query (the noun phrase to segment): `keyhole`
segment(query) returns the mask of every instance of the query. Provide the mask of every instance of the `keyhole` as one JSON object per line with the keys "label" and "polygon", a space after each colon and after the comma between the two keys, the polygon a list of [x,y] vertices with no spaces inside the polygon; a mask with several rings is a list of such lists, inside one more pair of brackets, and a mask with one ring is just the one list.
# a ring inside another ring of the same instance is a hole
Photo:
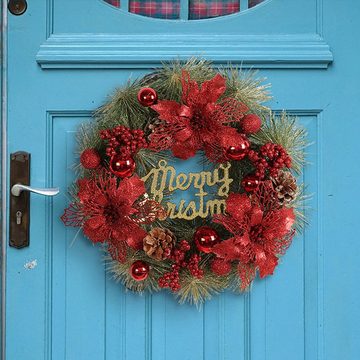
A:
{"label": "keyhole", "polygon": [[21,211],[17,211],[16,214],[16,221],[17,225],[20,225],[21,223],[22,217],[22,213]]}
{"label": "keyhole", "polygon": [[24,14],[27,9],[27,4],[26,0],[10,0],[8,3],[8,10],[14,15],[18,16]]}

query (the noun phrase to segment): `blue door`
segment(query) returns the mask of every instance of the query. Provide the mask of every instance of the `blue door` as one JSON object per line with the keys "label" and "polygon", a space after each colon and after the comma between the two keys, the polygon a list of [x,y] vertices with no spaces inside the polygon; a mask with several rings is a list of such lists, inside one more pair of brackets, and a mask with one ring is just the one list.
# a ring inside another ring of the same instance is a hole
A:
{"label": "blue door", "polygon": [[[360,5],[356,1],[320,0],[269,0],[265,1],[207,0],[138,1],[132,0],[28,0],[26,12],[17,16],[5,10],[4,16],[7,38],[4,49],[7,60],[4,70],[4,148],[5,171],[3,200],[9,202],[9,155],[20,150],[31,153],[31,185],[35,187],[60,187],[60,195],[51,199],[31,194],[30,246],[19,250],[8,246],[8,212],[4,214],[3,259],[3,355],[5,360],[69,360],[162,359],[313,360],[355,360],[360,358],[360,293],[357,278],[360,269],[359,190],[360,168],[356,157],[360,150],[358,113],[359,85],[357,34]],[[275,111],[285,110],[296,116],[309,132],[308,165],[304,172],[307,193],[313,195],[307,210],[310,223],[303,234],[296,237],[274,276],[254,283],[251,291],[241,295],[228,292],[215,297],[200,308],[178,304],[170,294],[136,295],[114,282],[106,272],[101,253],[73,229],[65,228],[59,218],[68,203],[67,190],[74,178],[72,164],[76,162],[76,131],[79,125],[91,119],[92,112],[106,100],[106,96],[129,79],[144,75],[163,62],[176,58],[185,59],[201,55],[217,64],[233,63],[257,69],[272,85],[273,100],[268,105]]]}

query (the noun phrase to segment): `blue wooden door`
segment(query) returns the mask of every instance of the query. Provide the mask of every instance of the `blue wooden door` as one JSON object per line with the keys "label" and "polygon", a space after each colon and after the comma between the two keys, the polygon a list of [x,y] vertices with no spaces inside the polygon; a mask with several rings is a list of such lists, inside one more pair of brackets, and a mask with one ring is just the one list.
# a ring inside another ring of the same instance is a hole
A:
{"label": "blue wooden door", "polygon": [[[358,32],[360,5],[356,1],[322,0],[267,0],[256,6],[256,1],[234,1],[229,15],[211,18],[217,14],[190,10],[202,4],[185,0],[171,2],[175,9],[170,16],[164,16],[162,11],[152,13],[141,7],[146,1],[132,1],[68,0],[28,0],[28,9],[22,16],[4,15],[4,24],[8,24],[5,100],[6,160],[11,152],[22,150],[32,153],[31,184],[38,187],[60,186],[62,194],[50,200],[39,196],[31,196],[31,216],[30,247],[20,250],[7,247],[8,237],[3,237],[5,280],[3,287],[4,323],[3,352],[7,360],[28,360],[172,359],[230,359],[263,360],[288,359],[355,360],[360,358],[359,317],[360,292],[356,276],[359,272],[359,186],[360,170],[356,157],[360,150],[357,102],[360,97],[357,58],[359,51],[352,36]],[[312,145],[308,150],[309,163],[304,174],[308,194],[313,194],[308,213],[310,222],[303,235],[297,237],[273,277],[255,282],[251,291],[242,295],[227,293],[215,297],[199,309],[189,305],[179,305],[168,293],[140,296],[127,291],[106,274],[101,253],[80,235],[74,240],[76,232],[63,226],[59,218],[68,202],[66,191],[74,176],[71,166],[76,160],[75,132],[80,123],[90,120],[92,111],[101,104],[112,90],[132,78],[143,75],[164,61],[176,58],[185,59],[195,55],[202,55],[218,64],[229,62],[255,68],[272,83],[273,100],[269,104],[275,112],[284,109],[293,114],[307,127]]]}

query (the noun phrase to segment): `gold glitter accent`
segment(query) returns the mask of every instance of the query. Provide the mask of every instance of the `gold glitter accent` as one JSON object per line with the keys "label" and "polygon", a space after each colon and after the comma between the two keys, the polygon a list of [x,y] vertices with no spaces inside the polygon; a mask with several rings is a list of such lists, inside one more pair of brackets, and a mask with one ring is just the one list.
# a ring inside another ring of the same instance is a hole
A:
{"label": "gold glitter accent", "polygon": [[[230,190],[230,185],[233,180],[229,176],[230,163],[221,164],[212,171],[191,172],[187,174],[183,173],[176,174],[176,170],[173,166],[169,166],[166,160],[160,160],[157,167],[153,169],[145,176],[141,179],[146,183],[150,183],[150,193],[153,199],[161,203],[164,197],[164,191],[171,193],[177,190],[186,191],[191,187],[195,188],[198,191],[195,193],[196,199],[191,201],[186,204],[186,200],[180,200],[178,204],[167,202],[167,207],[168,217],[172,219],[180,219],[191,220],[197,217],[205,218],[217,214],[222,214],[225,210],[225,202]],[[217,198],[205,201],[205,197],[209,194],[205,190],[205,186],[210,187],[218,186],[216,195],[220,198]]]}

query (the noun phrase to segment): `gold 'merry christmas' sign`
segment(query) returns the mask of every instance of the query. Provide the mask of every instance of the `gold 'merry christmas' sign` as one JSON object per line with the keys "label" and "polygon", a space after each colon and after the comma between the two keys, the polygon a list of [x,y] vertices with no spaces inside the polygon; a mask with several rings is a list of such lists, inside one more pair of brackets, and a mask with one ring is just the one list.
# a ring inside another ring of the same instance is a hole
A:
{"label": "gold 'merry christmas' sign", "polygon": [[[196,191],[196,199],[186,203],[186,200],[180,200],[178,204],[167,201],[167,209],[169,218],[191,220],[197,217],[205,218],[212,215],[224,213],[225,207],[225,201],[229,193],[230,185],[234,179],[229,178],[230,163],[221,164],[212,171],[191,172],[187,174],[183,173],[176,174],[176,170],[173,166],[169,166],[165,160],[160,160],[157,167],[151,170],[142,180],[147,184],[153,199],[160,202],[164,199],[164,193],[171,193],[177,190],[184,191],[189,190],[192,186]],[[212,199],[205,199],[209,194],[206,190],[210,187],[217,186],[216,198]]]}

